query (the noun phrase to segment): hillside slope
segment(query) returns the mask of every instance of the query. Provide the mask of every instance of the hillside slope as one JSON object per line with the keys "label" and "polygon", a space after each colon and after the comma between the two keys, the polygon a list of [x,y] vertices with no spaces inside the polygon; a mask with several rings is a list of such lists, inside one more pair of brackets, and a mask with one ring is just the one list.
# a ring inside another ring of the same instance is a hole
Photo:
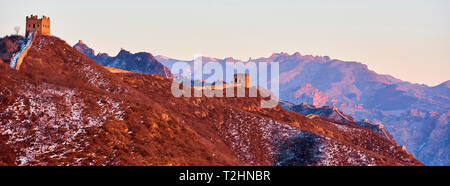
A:
{"label": "hillside slope", "polygon": [[0,42],[0,60],[1,60],[8,63],[10,62],[12,54],[18,50],[22,40],[23,40],[24,37],[22,36],[8,36],[6,37],[1,39]]}
{"label": "hillside slope", "polygon": [[39,36],[25,58],[20,70],[16,71],[4,64],[0,64],[0,150],[0,164],[5,165],[424,165],[395,143],[366,128],[319,119],[308,119],[304,115],[283,109],[280,105],[272,109],[259,109],[261,97],[251,98],[176,98],[171,95],[170,88],[172,81],[158,75],[131,73],[112,73],[56,37]]}

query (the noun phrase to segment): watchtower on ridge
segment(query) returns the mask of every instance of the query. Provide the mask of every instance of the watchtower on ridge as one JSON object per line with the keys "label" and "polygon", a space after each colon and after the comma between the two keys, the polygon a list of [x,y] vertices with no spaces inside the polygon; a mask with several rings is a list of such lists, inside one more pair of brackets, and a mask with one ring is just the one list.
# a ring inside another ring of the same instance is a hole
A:
{"label": "watchtower on ridge", "polygon": [[50,35],[50,18],[45,16],[39,19],[37,15],[31,15],[29,18],[27,15],[26,19],[25,34],[26,37],[34,31],[36,31],[36,34],[39,35]]}
{"label": "watchtower on ridge", "polygon": [[234,75],[234,84],[237,85],[241,85],[239,86],[245,85],[245,88],[250,88],[251,86],[251,78],[249,74],[248,74],[239,73]]}

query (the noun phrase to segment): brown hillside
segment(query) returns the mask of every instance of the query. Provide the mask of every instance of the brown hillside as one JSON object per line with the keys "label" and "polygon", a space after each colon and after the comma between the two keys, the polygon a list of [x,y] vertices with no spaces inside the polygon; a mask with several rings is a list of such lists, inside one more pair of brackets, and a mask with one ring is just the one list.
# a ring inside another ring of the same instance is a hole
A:
{"label": "brown hillside", "polygon": [[170,93],[171,80],[158,75],[130,73],[112,73],[57,38],[48,36],[38,36],[18,72],[0,63],[0,152],[0,161],[0,165],[422,165],[419,161],[395,144],[366,128],[319,119],[308,119],[304,115],[285,110],[281,106],[271,109],[259,109],[260,98],[174,98]]}

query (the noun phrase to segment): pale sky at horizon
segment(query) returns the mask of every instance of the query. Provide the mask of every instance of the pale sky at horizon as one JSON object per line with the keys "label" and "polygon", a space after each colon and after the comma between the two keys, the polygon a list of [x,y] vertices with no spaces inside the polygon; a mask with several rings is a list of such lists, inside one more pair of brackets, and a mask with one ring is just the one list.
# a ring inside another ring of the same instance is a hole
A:
{"label": "pale sky at horizon", "polygon": [[329,56],[335,59],[360,62],[368,65],[369,69],[381,74],[389,74],[402,80],[434,86],[450,79],[450,1],[442,0],[343,0],[339,1],[325,0],[308,1],[304,0],[197,0],[188,1],[178,0],[151,1],[137,0],[120,1],[116,0],[79,0],[75,1],[47,0],[0,0],[0,37],[13,34],[15,26],[21,26],[21,34],[24,34],[25,17],[31,14],[49,16],[51,20],[51,33],[73,45],[81,39],[97,52],[105,52],[115,56],[121,48],[134,52],[149,52],[155,55],[162,55],[178,59],[191,60],[195,54],[220,58],[231,57],[246,60],[250,57],[254,58],[270,56],[273,52],[282,52]]}

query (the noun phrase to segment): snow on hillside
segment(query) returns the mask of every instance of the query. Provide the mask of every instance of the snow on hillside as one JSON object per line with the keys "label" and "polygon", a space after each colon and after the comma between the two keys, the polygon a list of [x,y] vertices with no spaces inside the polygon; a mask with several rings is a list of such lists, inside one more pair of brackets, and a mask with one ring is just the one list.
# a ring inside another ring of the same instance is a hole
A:
{"label": "snow on hillside", "polygon": [[[322,136],[298,129],[287,124],[269,119],[236,112],[230,109],[228,113],[228,117],[221,128],[220,133],[235,152],[238,158],[253,165],[261,165],[262,160],[268,160],[276,162],[276,165],[284,166],[301,165],[329,166],[350,165],[359,165],[372,166],[377,165],[382,161],[377,155],[362,149],[355,148],[326,136]],[[367,144],[372,143],[366,147],[373,152],[391,153],[397,148],[395,143],[387,143],[387,145],[378,145],[368,139]],[[349,134],[361,137],[368,134],[362,129],[346,126],[341,124],[329,123],[343,132]],[[265,157],[261,160],[261,155]]]}
{"label": "snow on hillside", "polygon": [[[31,84],[22,85],[18,95],[8,95],[16,97],[13,103],[1,112],[0,110],[0,116],[7,119],[3,120],[4,124],[0,126],[1,135],[9,136],[7,143],[12,146],[19,155],[17,158],[19,165],[45,165],[49,163],[42,159],[44,155],[48,155],[56,161],[68,158],[66,155],[76,152],[82,152],[89,144],[86,133],[100,130],[104,122],[109,119],[117,120],[121,120],[124,114],[119,101],[115,101],[109,98],[99,98],[98,105],[94,108],[88,108],[82,96],[75,89],[66,89],[46,84],[36,87]],[[93,109],[97,109],[102,113],[98,115],[87,114],[86,108],[91,113]],[[80,163],[87,159],[77,159]],[[98,155],[91,154],[92,159]],[[6,94],[6,91],[1,91],[2,95]]]}

